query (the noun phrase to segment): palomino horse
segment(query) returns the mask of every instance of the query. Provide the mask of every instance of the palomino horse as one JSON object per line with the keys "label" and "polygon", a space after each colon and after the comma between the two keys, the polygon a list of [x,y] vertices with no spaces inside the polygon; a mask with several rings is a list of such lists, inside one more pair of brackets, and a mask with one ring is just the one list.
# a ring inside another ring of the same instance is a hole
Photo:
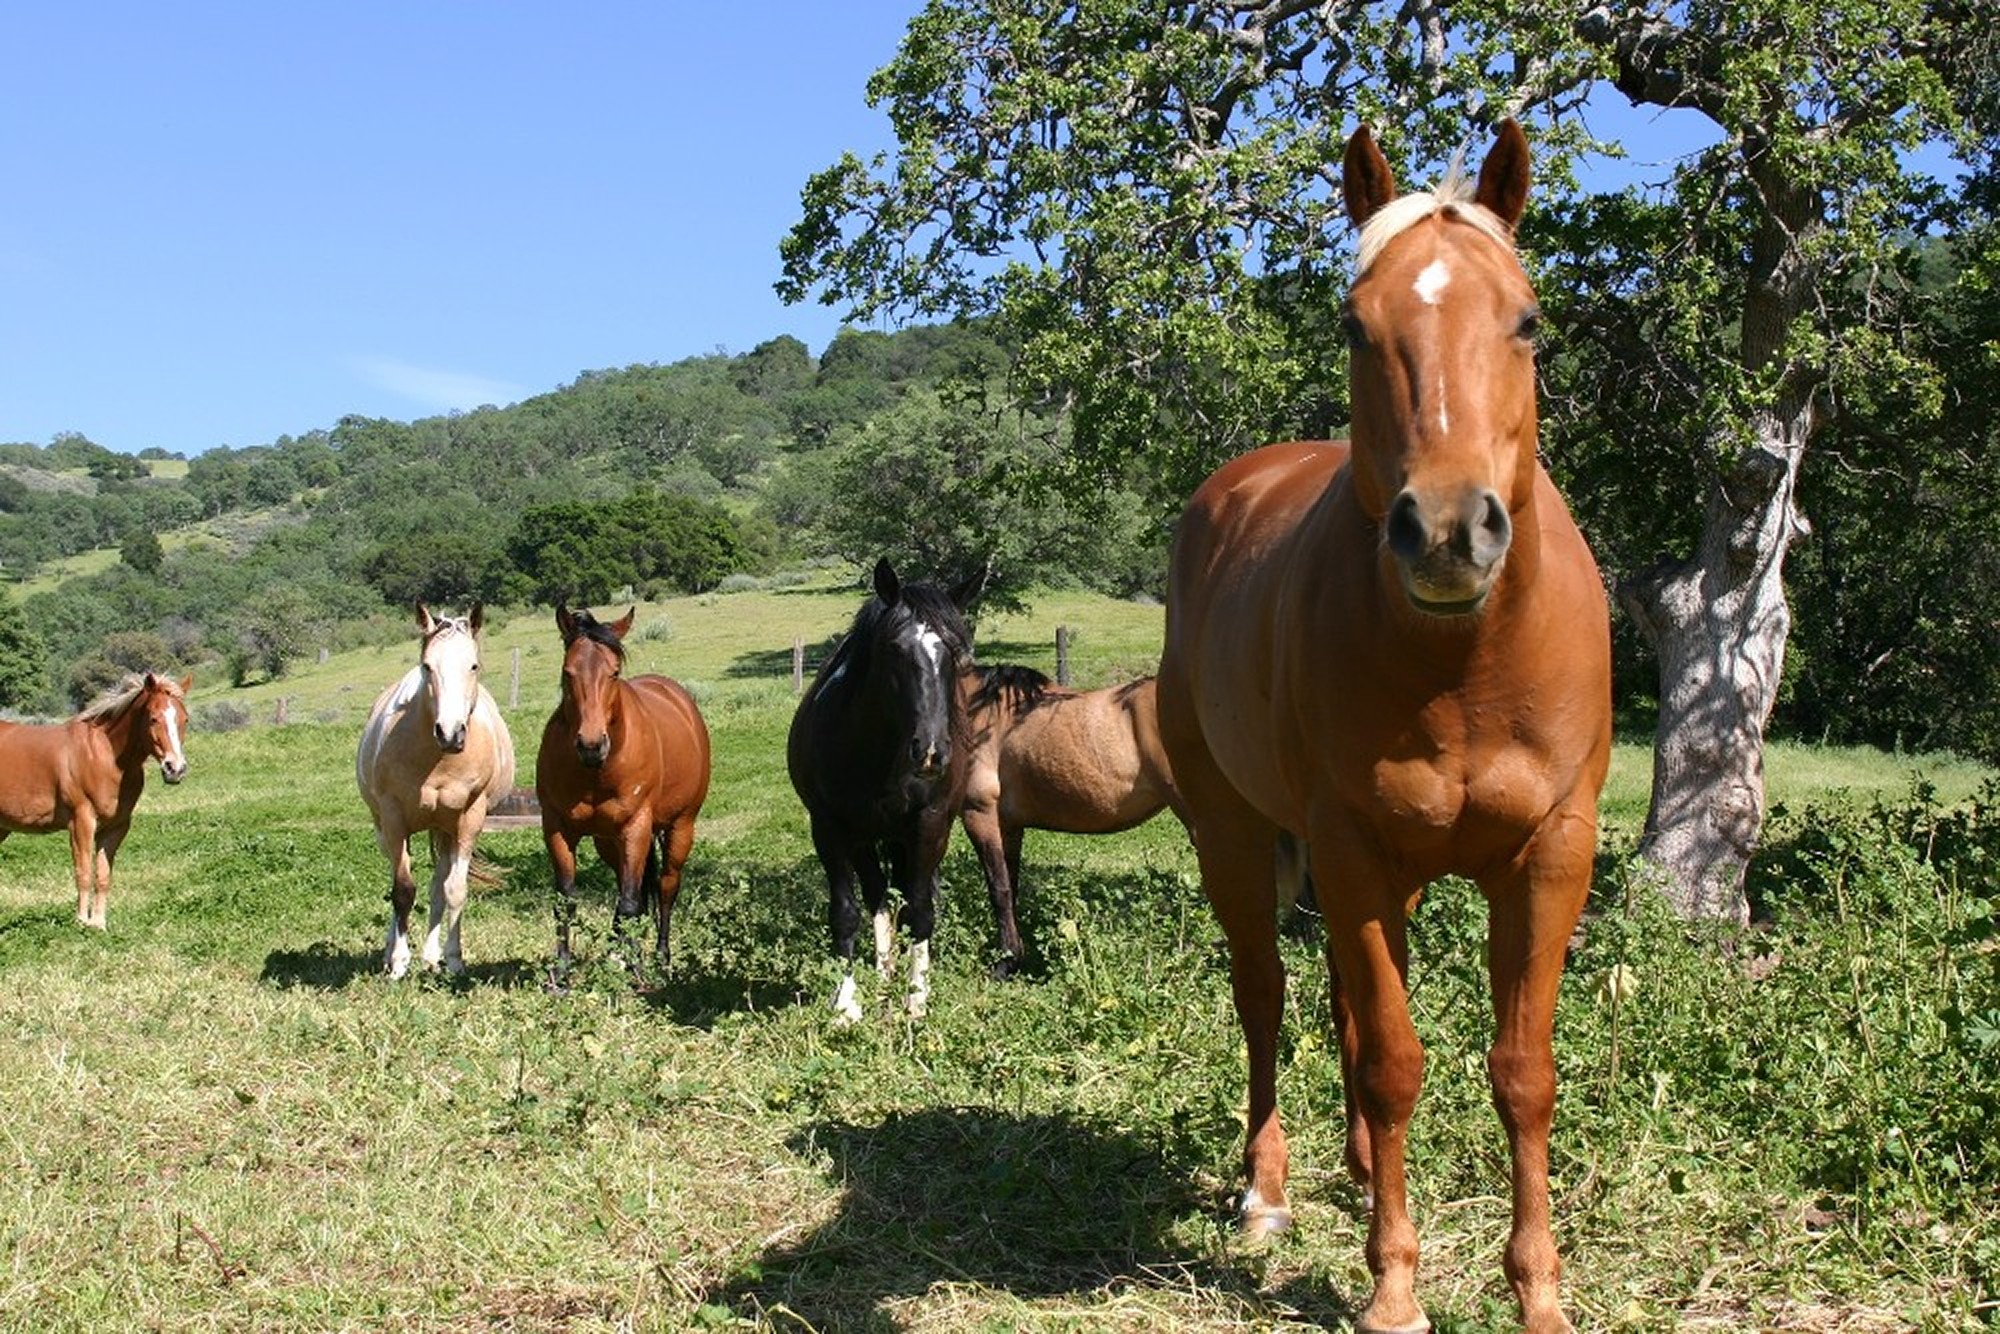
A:
{"label": "palomino horse", "polygon": [[179,682],[149,673],[129,677],[65,723],[40,725],[0,722],[0,840],[15,832],[43,833],[68,828],[77,896],[76,919],[83,926],[104,929],[114,860],[128,831],[133,810],[144,788],[146,762],[158,760],[164,780],[172,785],[184,779],[188,766],[182,740],[188,717],[184,694],[191,686],[191,675]]}
{"label": "palomino horse", "polygon": [[978,667],[966,712],[971,751],[961,821],[982,862],[999,931],[1001,957],[992,972],[1002,978],[1016,972],[1024,949],[1014,914],[1024,830],[1106,835],[1132,828],[1179,801],[1157,725],[1155,680],[1149,677],[1084,693],[1053,685],[1045,675],[1023,666]]}
{"label": "palomino horse", "polygon": [[962,689],[972,667],[970,633],[951,597],[930,583],[902,584],[885,558],[874,569],[874,593],[802,698],[789,731],[787,754],[789,775],[809,815],[812,840],[829,882],[832,947],[847,968],[832,1005],[840,1023],[861,1019],[852,969],[859,920],[854,891],[857,876],[874,925],[877,968],[885,978],[890,973],[894,926],[885,899],[890,878],[902,896],[902,919],[913,939],[907,1011],[917,1017],[925,1012],[939,868],[963,793],[967,766]]}
{"label": "palomino horse", "polygon": [[410,965],[409,920],[416,893],[408,841],[414,833],[428,832],[434,863],[423,959],[427,966],[462,974],[461,919],[468,892],[475,843],[490,804],[510,792],[515,772],[514,743],[494,700],[480,682],[479,632],[483,621],[483,606],[475,601],[465,618],[437,618],[420,602],[415,608],[421,640],[419,663],[377,698],[359,743],[356,760],[357,784],[372,816],[378,842],[391,867],[390,917],[383,960],[389,977],[402,978]]}
{"label": "palomino horse", "polygon": [[614,928],[645,913],[650,903],[656,915],[656,956],[663,974],[670,962],[670,921],[712,771],[709,731],[690,692],[680,683],[658,674],[623,678],[624,646],[636,609],[616,621],[602,624],[589,611],[557,606],[557,622],[565,649],[559,703],[545,726],[537,760],[536,787],[556,891],[556,974],[559,982],[571,965],[570,933],[576,913],[576,845],[586,834],[618,880]]}
{"label": "palomino horse", "polygon": [[1398,197],[1388,165],[1365,128],[1350,139],[1343,164],[1346,207],[1361,231],[1358,272],[1343,313],[1352,350],[1352,442],[1269,446],[1224,465],[1190,499],[1173,547],[1159,706],[1162,731],[1191,823],[1205,888],[1229,941],[1234,998],[1250,1059],[1244,1226],[1269,1231],[1288,1224],[1287,1150],[1276,1107],[1275,1058],[1284,979],[1275,937],[1273,849],[1281,830],[1309,841],[1312,880],[1323,915],[1348,1107],[1348,1165],[1373,1203],[1366,1252],[1375,1286],[1358,1328],[1402,1332],[1428,1326],[1413,1289],[1419,1247],[1405,1196],[1405,1137],[1420,1088],[1424,1055],[1406,1007],[1406,918],[1424,884],[1448,872],[1475,878],[1489,904],[1489,969],[1497,1021],[1487,1071],[1512,1154],[1513,1221],[1503,1264],[1530,1332],[1565,1330],[1549,1216],[1547,1151],[1556,1088],[1551,1038],[1560,970],[1591,879],[1597,801],[1610,746],[1608,617],[1594,560],[1536,455],[1535,300],[1511,241],[1528,189],[1527,141],[1510,120],[1470,189],[1454,174],[1434,192]]}

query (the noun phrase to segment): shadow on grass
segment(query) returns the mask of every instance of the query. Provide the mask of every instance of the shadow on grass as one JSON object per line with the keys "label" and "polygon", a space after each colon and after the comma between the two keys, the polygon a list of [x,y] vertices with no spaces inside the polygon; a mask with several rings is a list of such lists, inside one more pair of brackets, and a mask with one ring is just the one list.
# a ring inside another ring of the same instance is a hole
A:
{"label": "shadow on grass", "polygon": [[[385,978],[381,950],[346,950],[326,941],[317,941],[301,950],[272,950],[266,957],[259,980],[282,989],[307,988],[329,991],[342,990],[363,978]],[[532,960],[502,960],[468,964],[465,973],[454,976],[427,968],[420,960],[413,959],[409,974],[395,985],[432,986],[461,990],[483,985],[510,989],[539,984],[543,975]]]}
{"label": "shadow on grass", "polygon": [[[846,1188],[839,1214],[803,1237],[766,1250],[736,1280],[707,1296],[752,1319],[784,1309],[818,1329],[890,1332],[905,1326],[885,1305],[925,1294],[941,1283],[998,1290],[1022,1299],[1098,1295],[1113,1301],[1123,1289],[1209,1287],[1252,1310],[1265,1307],[1248,1267],[1240,1270],[1173,1237],[1174,1221],[1213,1207],[1194,1186],[1196,1158],[1123,1129],[1066,1115],[1020,1114],[985,1108],[942,1107],[894,1114],[876,1125],[822,1121],[795,1135],[789,1147],[804,1158],[827,1158],[829,1176]],[[1353,1319],[1353,1305],[1312,1278],[1287,1282],[1275,1295],[1286,1307],[1327,1325]]]}
{"label": "shadow on grass", "polygon": [[[789,680],[792,672],[793,651],[790,646],[765,650],[755,650],[737,655],[722,673],[726,679],[762,679]],[[811,680],[820,665],[824,663],[844,636],[844,631],[805,644],[805,671],[807,680]]]}

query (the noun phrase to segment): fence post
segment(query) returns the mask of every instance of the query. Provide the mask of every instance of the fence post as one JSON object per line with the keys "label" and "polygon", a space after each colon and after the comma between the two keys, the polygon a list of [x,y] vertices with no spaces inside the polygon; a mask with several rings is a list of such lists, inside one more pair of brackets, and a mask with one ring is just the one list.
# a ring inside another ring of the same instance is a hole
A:
{"label": "fence post", "polygon": [[805,651],[803,635],[795,635],[792,651],[792,680],[795,696],[802,694],[804,685],[804,671]]}
{"label": "fence post", "polygon": [[511,674],[508,706],[510,710],[518,709],[521,671],[521,650],[518,646],[511,649]]}
{"label": "fence post", "polygon": [[319,664],[324,665],[330,660],[331,653],[330,648],[322,646],[318,651],[318,660]]}
{"label": "fence post", "polygon": [[1067,625],[1058,625],[1056,632],[1056,683],[1065,687],[1070,685],[1071,676],[1070,667],[1070,633]]}
{"label": "fence post", "polygon": [[279,696],[276,702],[274,717],[274,725],[283,726],[288,723],[289,697],[285,696]]}

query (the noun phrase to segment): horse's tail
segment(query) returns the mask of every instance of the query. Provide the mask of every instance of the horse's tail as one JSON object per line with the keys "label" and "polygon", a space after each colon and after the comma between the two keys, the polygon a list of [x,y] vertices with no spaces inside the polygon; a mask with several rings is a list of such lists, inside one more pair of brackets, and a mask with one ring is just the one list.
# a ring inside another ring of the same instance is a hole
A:
{"label": "horse's tail", "polygon": [[496,888],[505,883],[505,875],[499,864],[489,859],[482,853],[475,851],[468,868],[468,878],[470,882],[484,889]]}

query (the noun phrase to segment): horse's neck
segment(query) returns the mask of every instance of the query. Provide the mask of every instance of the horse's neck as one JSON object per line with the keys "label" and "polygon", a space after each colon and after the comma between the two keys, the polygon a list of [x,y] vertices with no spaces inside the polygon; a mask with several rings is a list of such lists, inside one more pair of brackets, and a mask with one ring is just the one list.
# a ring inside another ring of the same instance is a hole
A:
{"label": "horse's neck", "polygon": [[144,749],[145,729],[138,725],[144,716],[144,709],[135,701],[117,714],[101,718],[86,720],[87,726],[101,736],[107,749],[121,769],[131,769],[135,764],[142,765],[147,757]]}

